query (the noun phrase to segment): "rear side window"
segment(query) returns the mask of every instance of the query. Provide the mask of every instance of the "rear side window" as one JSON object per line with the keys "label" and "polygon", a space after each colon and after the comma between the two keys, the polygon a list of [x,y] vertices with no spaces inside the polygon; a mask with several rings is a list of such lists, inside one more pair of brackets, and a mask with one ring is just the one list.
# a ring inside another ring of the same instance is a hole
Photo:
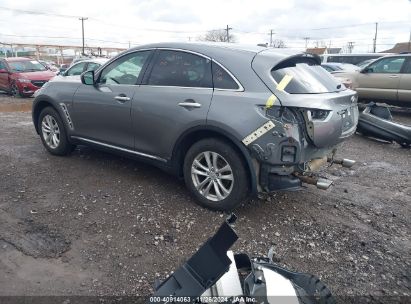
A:
{"label": "rear side window", "polygon": [[219,89],[226,89],[235,90],[240,89],[238,85],[231,76],[227,73],[225,69],[224,69],[219,65],[213,61],[212,65],[213,77],[214,88]]}
{"label": "rear side window", "polygon": [[201,87],[212,88],[211,69],[211,62],[209,59],[190,53],[180,51],[160,50],[158,55],[155,61],[150,75],[148,81],[147,85],[168,86],[191,87]]}
{"label": "rear side window", "polygon": [[293,66],[283,67],[279,69],[275,69],[271,70],[272,76],[277,83],[282,86],[284,91],[291,94],[303,94],[324,93],[340,91],[345,89],[333,76],[318,65],[309,65],[306,63],[298,63]]}

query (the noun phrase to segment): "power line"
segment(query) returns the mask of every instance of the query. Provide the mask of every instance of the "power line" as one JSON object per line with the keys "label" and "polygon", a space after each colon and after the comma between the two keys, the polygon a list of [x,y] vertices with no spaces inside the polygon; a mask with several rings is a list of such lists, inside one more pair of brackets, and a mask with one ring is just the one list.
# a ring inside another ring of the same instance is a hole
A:
{"label": "power line", "polygon": [[[0,36],[18,37],[21,38],[36,38],[55,39],[65,39],[80,40],[83,39],[79,37],[59,36],[48,36],[28,35],[21,35],[5,34],[1,34],[0,32]],[[128,44],[128,42],[113,41],[107,40],[98,39],[92,38],[88,38],[88,40],[100,42],[114,43],[123,44]]]}
{"label": "power line", "polygon": [[65,15],[63,14],[51,13],[35,11],[19,9],[4,7],[0,7],[0,9],[11,11],[19,13],[29,14],[36,15],[42,15],[59,17],[66,18],[80,18],[80,16]]}

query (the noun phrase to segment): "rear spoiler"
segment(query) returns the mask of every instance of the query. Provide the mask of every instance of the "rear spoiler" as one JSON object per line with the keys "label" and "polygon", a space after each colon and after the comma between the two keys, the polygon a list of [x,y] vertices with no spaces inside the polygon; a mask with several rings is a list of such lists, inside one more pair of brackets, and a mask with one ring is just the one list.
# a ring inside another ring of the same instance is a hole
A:
{"label": "rear spoiler", "polygon": [[295,67],[296,65],[297,64],[302,63],[306,63],[310,65],[320,65],[321,63],[321,59],[318,55],[314,54],[306,53],[301,53],[303,54],[299,54],[286,58],[285,60],[281,61],[275,65],[272,69],[272,70],[276,70],[289,67]]}

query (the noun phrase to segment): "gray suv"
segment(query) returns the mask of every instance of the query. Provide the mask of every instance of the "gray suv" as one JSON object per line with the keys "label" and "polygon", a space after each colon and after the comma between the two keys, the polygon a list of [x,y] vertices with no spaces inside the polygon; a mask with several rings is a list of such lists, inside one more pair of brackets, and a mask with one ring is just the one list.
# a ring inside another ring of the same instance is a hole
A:
{"label": "gray suv", "polygon": [[67,155],[77,144],[89,145],[145,160],[162,168],[184,179],[187,186],[200,205],[216,210],[231,210],[251,194],[281,190],[297,190],[303,182],[308,182],[313,170],[325,162],[336,145],[355,132],[358,116],[356,93],[345,88],[320,66],[320,59],[314,55],[279,52],[265,48],[230,45],[186,43],[169,43],[145,45],[125,51],[95,71],[86,71],[81,76],[81,82],[58,79],[47,83],[34,99],[32,112],[34,125],[46,149],[54,155]]}

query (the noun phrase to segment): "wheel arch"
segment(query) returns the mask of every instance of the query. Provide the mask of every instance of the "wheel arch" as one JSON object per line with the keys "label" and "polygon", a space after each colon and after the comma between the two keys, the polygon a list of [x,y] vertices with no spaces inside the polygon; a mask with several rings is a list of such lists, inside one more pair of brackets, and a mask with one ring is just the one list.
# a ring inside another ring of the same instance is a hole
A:
{"label": "wheel arch", "polygon": [[37,133],[38,134],[39,134],[38,123],[38,121],[41,111],[45,108],[49,106],[53,108],[55,110],[61,115],[60,111],[48,97],[44,97],[38,100],[37,100],[33,103],[32,114],[32,118],[35,129]]}
{"label": "wheel arch", "polygon": [[206,138],[219,138],[230,144],[239,154],[244,162],[249,178],[249,184],[251,192],[253,195],[257,193],[257,179],[255,170],[251,156],[245,146],[232,135],[226,131],[220,128],[212,126],[198,126],[185,131],[178,139],[175,144],[173,149],[171,161],[174,173],[181,177],[183,176],[183,169],[184,157],[188,150],[194,143]]}

